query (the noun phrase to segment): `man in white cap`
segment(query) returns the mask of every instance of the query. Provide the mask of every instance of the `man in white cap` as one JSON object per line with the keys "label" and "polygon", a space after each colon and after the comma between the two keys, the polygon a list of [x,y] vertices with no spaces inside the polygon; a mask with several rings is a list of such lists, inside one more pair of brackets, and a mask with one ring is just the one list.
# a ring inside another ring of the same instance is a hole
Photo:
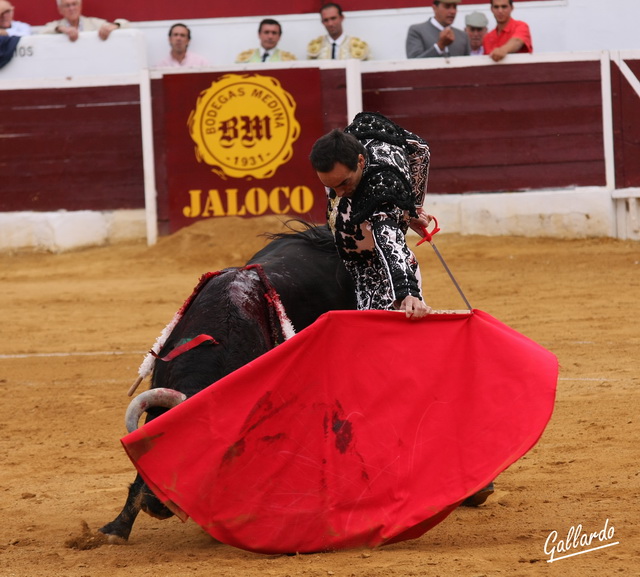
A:
{"label": "man in white cap", "polygon": [[469,14],[465,18],[465,31],[469,38],[471,50],[471,55],[484,55],[483,40],[486,33],[487,33],[488,19],[483,13],[475,11]]}
{"label": "man in white cap", "polygon": [[470,45],[468,36],[465,32],[452,26],[457,14],[457,8],[461,0],[433,0],[433,7],[434,16],[427,21],[419,24],[411,25],[406,38],[406,52],[407,58],[420,58],[462,56],[470,55]]}

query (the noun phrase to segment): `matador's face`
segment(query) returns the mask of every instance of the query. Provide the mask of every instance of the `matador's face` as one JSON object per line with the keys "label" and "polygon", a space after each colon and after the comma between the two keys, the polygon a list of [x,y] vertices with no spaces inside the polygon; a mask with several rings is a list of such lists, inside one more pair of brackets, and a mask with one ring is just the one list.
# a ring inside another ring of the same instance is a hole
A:
{"label": "matador's face", "polygon": [[331,171],[327,172],[317,172],[318,177],[324,186],[334,190],[339,197],[352,197],[361,180],[365,164],[364,156],[361,153],[358,157],[358,162],[355,170],[351,170],[347,165],[337,161]]}

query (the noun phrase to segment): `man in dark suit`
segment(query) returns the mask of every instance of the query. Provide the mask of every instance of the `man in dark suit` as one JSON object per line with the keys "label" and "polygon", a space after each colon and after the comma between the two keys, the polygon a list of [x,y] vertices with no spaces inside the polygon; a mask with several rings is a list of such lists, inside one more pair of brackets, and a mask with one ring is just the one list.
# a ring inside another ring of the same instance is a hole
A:
{"label": "man in dark suit", "polygon": [[406,53],[408,58],[448,57],[453,56],[463,56],[470,55],[470,42],[466,33],[462,30],[452,27],[457,13],[457,7],[461,0],[434,0],[433,5],[434,16],[425,22],[410,26],[406,41]]}

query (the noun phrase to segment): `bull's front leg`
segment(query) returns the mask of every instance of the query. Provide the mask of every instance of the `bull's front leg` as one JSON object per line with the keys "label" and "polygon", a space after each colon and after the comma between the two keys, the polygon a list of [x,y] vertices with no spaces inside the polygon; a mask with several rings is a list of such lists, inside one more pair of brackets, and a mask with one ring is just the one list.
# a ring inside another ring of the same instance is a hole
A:
{"label": "bull's front leg", "polygon": [[98,530],[108,536],[110,542],[117,542],[118,538],[126,541],[129,537],[136,518],[141,509],[141,502],[143,498],[143,493],[146,486],[140,475],[137,475],[134,481],[130,486],[126,502],[120,514],[112,521]]}
{"label": "bull's front leg", "polygon": [[128,540],[130,534],[137,515],[141,510],[153,517],[159,519],[164,519],[174,516],[172,512],[162,504],[144,482],[139,474],[130,486],[127,499],[123,508],[119,515],[111,522],[102,527],[99,531],[109,537],[109,541],[115,542],[119,539]]}

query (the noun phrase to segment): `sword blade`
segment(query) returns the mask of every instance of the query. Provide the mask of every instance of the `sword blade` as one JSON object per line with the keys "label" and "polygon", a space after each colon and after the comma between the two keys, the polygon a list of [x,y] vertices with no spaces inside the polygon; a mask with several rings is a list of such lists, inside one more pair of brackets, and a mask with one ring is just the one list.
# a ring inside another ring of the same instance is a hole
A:
{"label": "sword blade", "polygon": [[462,298],[469,310],[472,311],[472,307],[459,285],[446,263],[440,252],[436,246],[433,241],[429,241],[429,242],[448,275]]}

